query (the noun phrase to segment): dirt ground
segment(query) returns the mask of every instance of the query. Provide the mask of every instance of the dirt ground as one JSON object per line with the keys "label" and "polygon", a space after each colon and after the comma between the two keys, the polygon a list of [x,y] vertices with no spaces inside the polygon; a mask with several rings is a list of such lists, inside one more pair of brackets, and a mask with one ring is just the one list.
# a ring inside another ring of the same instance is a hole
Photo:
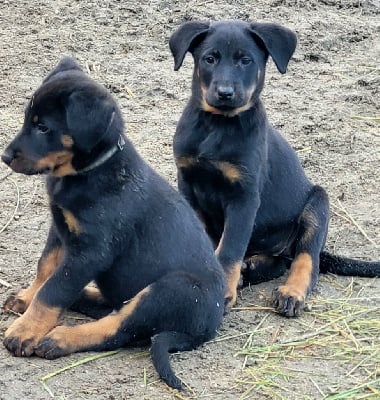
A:
{"label": "dirt ground", "polygon": [[[263,96],[270,120],[277,126],[297,150],[310,178],[327,189],[331,198],[332,210],[328,249],[339,254],[373,260],[380,259],[380,144],[379,121],[380,47],[380,2],[376,0],[324,0],[188,1],[48,0],[0,0],[0,152],[19,129],[26,103],[47,72],[65,55],[75,56],[94,78],[105,85],[117,98],[124,113],[128,135],[143,156],[175,186],[175,168],[172,157],[172,139],[178,119],[190,92],[192,61],[189,55],[182,69],[175,74],[167,42],[171,32],[183,22],[190,19],[218,20],[235,18],[282,23],[297,32],[300,41],[287,75],[281,76],[269,61],[266,87]],[[188,386],[181,395],[169,390],[157,377],[145,348],[130,349],[71,368],[46,380],[47,390],[39,381],[44,376],[95,354],[77,354],[53,361],[14,358],[0,345],[0,399],[48,399],[52,396],[61,399],[240,399],[267,399],[380,398],[379,366],[380,362],[379,279],[342,278],[330,275],[322,277],[309,303],[309,310],[296,320],[284,319],[266,308],[271,291],[282,279],[242,290],[236,310],[226,317],[216,340],[193,352],[173,355],[172,362],[175,370]],[[13,291],[32,280],[49,224],[43,177],[27,177],[11,173],[3,163],[0,167],[0,304]],[[0,313],[0,337],[16,316]],[[66,321],[73,322],[79,315],[70,314]],[[339,392],[341,397],[330,397]]]}

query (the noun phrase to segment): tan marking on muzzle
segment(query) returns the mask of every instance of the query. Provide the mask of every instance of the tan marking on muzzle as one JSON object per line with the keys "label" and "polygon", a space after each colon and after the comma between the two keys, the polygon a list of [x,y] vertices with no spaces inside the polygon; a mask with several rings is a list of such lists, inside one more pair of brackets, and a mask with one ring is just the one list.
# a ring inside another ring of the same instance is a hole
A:
{"label": "tan marking on muzzle", "polygon": [[71,151],[65,150],[63,151],[53,152],[37,161],[36,165],[37,169],[42,170],[48,168],[54,176],[60,177],[68,175],[74,175],[78,172],[73,168],[72,163],[71,164],[74,155]]}
{"label": "tan marking on muzzle", "polygon": [[207,89],[202,83],[201,86],[202,97],[201,102],[201,107],[204,111],[212,113],[212,114],[223,115],[223,114],[221,111],[214,107],[208,104],[206,100]]}
{"label": "tan marking on muzzle", "polygon": [[213,114],[220,115],[227,117],[234,117],[245,111],[249,110],[253,105],[252,96],[256,88],[256,83],[249,88],[247,92],[247,99],[249,99],[246,104],[240,107],[226,111],[225,110],[221,110],[215,107],[208,104],[206,98],[207,89],[202,84],[201,87],[202,96],[201,103],[201,107],[204,111],[209,112]]}

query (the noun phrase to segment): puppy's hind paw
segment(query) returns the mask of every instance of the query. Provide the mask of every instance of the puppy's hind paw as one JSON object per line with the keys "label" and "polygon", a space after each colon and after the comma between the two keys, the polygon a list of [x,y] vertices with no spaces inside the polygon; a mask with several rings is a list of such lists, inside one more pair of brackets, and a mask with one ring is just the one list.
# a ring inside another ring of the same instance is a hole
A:
{"label": "puppy's hind paw", "polygon": [[3,305],[3,309],[8,312],[13,312],[19,314],[21,314],[25,312],[28,306],[25,300],[21,298],[17,295],[15,294],[11,294],[4,303]]}

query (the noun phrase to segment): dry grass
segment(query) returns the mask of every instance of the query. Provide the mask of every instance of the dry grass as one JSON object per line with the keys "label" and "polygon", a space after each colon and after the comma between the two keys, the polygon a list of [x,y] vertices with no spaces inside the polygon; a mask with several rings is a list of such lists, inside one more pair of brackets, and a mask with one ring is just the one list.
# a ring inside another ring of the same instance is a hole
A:
{"label": "dry grass", "polygon": [[0,181],[4,179],[8,178],[14,187],[16,191],[16,197],[14,209],[11,215],[3,226],[0,227],[0,234],[8,227],[13,220],[19,208],[20,200],[20,190],[18,185],[16,181],[8,177],[12,174],[8,173],[7,175],[2,178],[0,178]]}
{"label": "dry grass", "polygon": [[[244,357],[244,363],[243,378],[239,382],[245,390],[240,399],[257,398],[286,399],[295,398],[315,398],[308,395],[311,386],[319,392],[321,399],[370,399],[380,398],[380,323],[379,314],[380,308],[377,304],[380,298],[370,298],[325,299],[317,298],[309,302],[313,311],[304,314],[299,335],[291,338],[281,337],[278,329],[272,344],[257,346],[260,341],[259,334],[253,340],[251,335],[236,356]],[[339,370],[340,381],[334,380],[334,369]],[[320,363],[326,365],[326,369],[312,367]],[[274,333],[277,327],[272,326]]]}
{"label": "dry grass", "polygon": [[[54,394],[47,384],[48,380],[61,374],[65,372],[76,368],[88,363],[104,358],[116,355],[122,351],[121,349],[111,350],[113,351],[102,352],[91,356],[85,357],[63,367],[50,373],[39,378],[40,383],[50,396],[50,397],[54,398],[55,396]],[[129,356],[129,358],[136,358],[148,356],[148,352],[143,352],[138,352],[134,354]],[[144,384],[146,387],[146,372],[144,368]]]}

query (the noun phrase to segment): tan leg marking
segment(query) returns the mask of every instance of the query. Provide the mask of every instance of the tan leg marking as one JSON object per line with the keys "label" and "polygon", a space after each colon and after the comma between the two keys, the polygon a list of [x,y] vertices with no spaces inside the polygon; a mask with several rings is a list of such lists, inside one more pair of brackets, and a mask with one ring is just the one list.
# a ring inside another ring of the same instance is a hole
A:
{"label": "tan leg marking", "polygon": [[313,265],[311,256],[307,253],[301,253],[296,257],[291,266],[290,274],[285,284],[279,287],[273,291],[272,299],[275,307],[278,312],[289,317],[297,317],[302,309],[304,305],[308,289],[310,285]]}
{"label": "tan leg marking", "polygon": [[307,253],[300,253],[296,258],[291,265],[290,274],[285,284],[278,288],[279,292],[284,296],[289,296],[294,298],[299,301],[304,301],[306,297],[307,291],[310,284],[311,279],[312,267],[312,260],[311,256]]}
{"label": "tan leg marking", "polygon": [[29,307],[24,314],[15,321],[6,331],[4,337],[4,344],[15,356],[29,356],[34,353],[34,348],[41,339],[44,336],[56,326],[62,309],[48,306],[34,297]]}
{"label": "tan leg marking", "polygon": [[63,256],[63,250],[61,247],[57,247],[52,250],[44,257],[39,260],[37,274],[33,282],[26,289],[22,289],[15,295],[9,296],[3,306],[4,310],[18,313],[22,313],[26,311],[37,291],[54,272],[61,261]]}
{"label": "tan leg marking", "polygon": [[[45,337],[50,341],[52,348],[60,348],[60,355],[67,354],[101,344],[108,339],[115,335],[124,321],[134,313],[142,298],[150,292],[149,286],[142,290],[115,314],[111,314],[96,321],[83,324],[71,327],[67,326],[58,326]],[[43,357],[48,350],[44,347],[35,353]]]}
{"label": "tan leg marking", "polygon": [[70,232],[75,234],[77,235],[81,233],[81,227],[78,220],[76,218],[71,211],[70,211],[66,209],[62,208],[62,212],[67,226]]}
{"label": "tan leg marking", "polygon": [[228,311],[236,304],[237,298],[237,289],[240,278],[241,272],[241,262],[239,261],[229,267],[228,270],[226,267],[225,269],[227,281],[227,290],[225,296],[226,302],[225,306],[225,310]]}

